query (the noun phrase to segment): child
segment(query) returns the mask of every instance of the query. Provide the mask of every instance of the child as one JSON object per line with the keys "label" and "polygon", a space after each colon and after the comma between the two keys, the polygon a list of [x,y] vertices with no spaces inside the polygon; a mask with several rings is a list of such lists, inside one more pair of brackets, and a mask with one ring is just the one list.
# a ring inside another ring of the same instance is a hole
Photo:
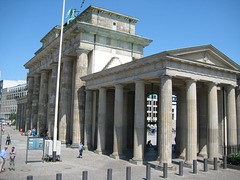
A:
{"label": "child", "polygon": [[82,158],[82,156],[83,148],[84,148],[82,143],[81,141],[78,147],[79,151],[79,155],[78,158]]}

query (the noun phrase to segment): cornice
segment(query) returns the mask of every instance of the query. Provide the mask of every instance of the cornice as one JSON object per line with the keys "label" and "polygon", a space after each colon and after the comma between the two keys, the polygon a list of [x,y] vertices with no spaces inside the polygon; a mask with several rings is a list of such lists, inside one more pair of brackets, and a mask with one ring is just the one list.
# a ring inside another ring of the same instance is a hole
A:
{"label": "cornice", "polygon": [[149,39],[138,35],[135,35],[119,31],[118,31],[103,27],[94,25],[92,24],[80,21],[77,22],[78,26],[78,30],[83,32],[87,32],[103,36],[115,39],[119,39],[123,41],[133,42],[133,43],[141,45],[145,47],[149,45],[149,44],[153,41]]}
{"label": "cornice", "polygon": [[200,46],[190,47],[178,49],[166,51],[169,55],[176,56],[187,54],[190,54],[200,52],[209,51],[224,62],[236,70],[240,70],[240,66],[224,54],[212,45],[210,44],[206,45],[204,45]]}
{"label": "cornice", "polygon": [[[185,74],[194,75],[194,78],[198,78],[204,81],[209,78],[217,80],[217,78],[221,79],[226,78],[222,82],[226,83],[228,80],[230,84],[236,82],[232,80],[236,75],[240,75],[240,71],[235,70],[226,68],[218,67],[213,65],[195,61],[192,61],[168,55],[166,52],[164,52],[154,55],[134,61],[115,67],[101,71],[96,73],[81,77],[82,80],[87,82],[93,82],[102,81],[99,79],[106,79],[106,81],[113,82],[117,81],[118,79],[117,77],[121,77],[121,73],[128,74],[128,73],[132,74],[131,71],[139,71],[139,74],[133,74],[133,76],[145,78],[143,77],[147,78],[151,76],[155,78],[164,75],[169,75],[175,77],[174,72],[183,72],[183,74],[177,74],[176,76],[182,75],[186,78],[190,78],[183,75]],[[171,63],[174,62],[191,66],[194,66],[198,68],[198,71],[196,72],[191,68],[186,70],[181,68],[177,68],[176,64]],[[207,69],[211,70],[216,73],[213,74],[207,74]],[[221,71],[225,73],[218,77],[218,74],[217,71]],[[227,78],[226,74],[231,74],[231,76]],[[205,69],[204,74],[200,68]],[[201,75],[203,78],[205,72],[205,78],[201,79]],[[129,78],[126,77],[126,79],[133,79],[133,77]],[[149,74],[146,73],[149,69]],[[143,67],[145,69],[139,69]],[[114,77],[116,79],[110,79]],[[126,80],[122,80],[123,83]]]}
{"label": "cornice", "polygon": [[[115,39],[119,39],[123,41],[126,41],[143,46],[144,47],[149,45],[152,41],[150,39],[142,37],[143,36],[134,35],[118,31],[112,30],[107,28],[101,27],[96,26],[89,23],[83,22],[77,22],[76,24],[72,26],[64,32],[63,41],[63,42],[67,40],[71,35],[71,38],[79,35],[80,34],[76,32],[85,32],[95,34],[97,34],[101,36],[109,37]],[[53,53],[57,48],[58,50],[59,42],[59,36],[50,43],[45,48],[41,47],[41,51],[38,52],[38,54],[28,61],[24,66],[24,67],[28,69],[29,68],[34,64],[41,60],[42,58],[46,58],[43,56],[48,56],[48,54]],[[81,40],[79,41],[83,41],[85,40]]]}
{"label": "cornice", "polygon": [[93,12],[99,12],[105,14],[107,14],[111,16],[116,16],[118,18],[122,18],[126,20],[130,20],[132,24],[133,23],[139,22],[138,21],[139,19],[129,16],[119,13],[112,11],[102,8],[94,6],[89,6],[87,9],[82,12],[79,16],[85,16],[83,15],[87,14],[92,11]]}
{"label": "cornice", "polygon": [[165,56],[170,59],[182,62],[182,63],[193,64],[197,66],[201,66],[212,69],[217,70],[228,72],[236,74],[240,74],[240,71],[239,70],[229,69],[231,68],[226,68],[214,65],[212,65],[207,63],[191,60],[189,60],[173,56],[169,55]]}
{"label": "cornice", "polygon": [[58,25],[56,26],[49,31],[40,41],[41,42],[43,42],[48,38],[54,34],[59,33],[60,33],[61,29],[61,26]]}

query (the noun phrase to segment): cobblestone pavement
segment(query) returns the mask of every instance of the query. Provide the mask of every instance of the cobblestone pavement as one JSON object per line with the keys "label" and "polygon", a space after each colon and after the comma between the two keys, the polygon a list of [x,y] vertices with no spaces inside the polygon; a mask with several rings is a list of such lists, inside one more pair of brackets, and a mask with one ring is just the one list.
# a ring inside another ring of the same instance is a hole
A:
{"label": "cobblestone pavement", "polygon": [[[62,173],[62,180],[82,180],[82,171],[88,171],[88,180],[107,180],[107,169],[111,167],[113,180],[126,180],[126,168],[131,166],[131,180],[142,180],[146,178],[146,165],[135,165],[125,160],[117,160],[105,155],[98,155],[91,151],[83,151],[83,158],[77,158],[78,154],[78,150],[67,147],[64,145],[61,146],[61,161],[55,162],[40,162],[43,154],[42,150],[34,150],[28,151],[28,159],[29,163],[25,164],[26,158],[27,136],[21,136],[14,126],[10,127],[5,126],[5,133],[2,138],[3,148],[8,132],[10,132],[12,137],[12,143],[7,151],[8,154],[12,146],[15,146],[17,154],[15,161],[16,171],[11,171],[8,169],[9,165],[9,155],[5,164],[6,172],[0,173],[0,180],[20,180],[27,179],[27,176],[32,175],[34,180],[52,180],[56,179],[56,173]],[[184,176],[178,176],[178,166],[176,166],[176,171],[169,171],[167,179],[200,179],[211,180],[240,179],[240,171],[231,169],[223,169],[219,167],[215,172],[210,164],[208,172],[203,172],[203,167],[201,162],[198,162],[198,170],[197,174],[192,174],[192,169],[184,168]],[[151,167],[151,180],[159,179],[163,179],[163,172],[155,169]],[[148,161],[148,164],[157,165],[157,161]]]}

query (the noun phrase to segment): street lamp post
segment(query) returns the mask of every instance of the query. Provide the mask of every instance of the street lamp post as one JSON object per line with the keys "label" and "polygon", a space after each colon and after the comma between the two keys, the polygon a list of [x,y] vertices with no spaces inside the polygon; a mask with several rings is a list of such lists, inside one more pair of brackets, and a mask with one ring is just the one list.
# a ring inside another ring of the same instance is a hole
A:
{"label": "street lamp post", "polygon": [[58,65],[57,80],[56,91],[55,108],[54,125],[53,143],[53,162],[56,162],[56,157],[57,141],[57,128],[58,112],[59,96],[59,92],[60,76],[61,59],[62,50],[62,46],[63,30],[64,21],[65,7],[65,0],[63,0],[63,3],[62,18],[61,30],[60,37],[59,54]]}

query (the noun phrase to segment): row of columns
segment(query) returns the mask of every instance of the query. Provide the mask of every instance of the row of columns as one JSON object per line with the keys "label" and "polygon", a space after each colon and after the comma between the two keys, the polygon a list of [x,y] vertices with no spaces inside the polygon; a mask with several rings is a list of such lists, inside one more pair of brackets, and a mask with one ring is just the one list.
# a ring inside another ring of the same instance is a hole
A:
{"label": "row of columns", "polygon": [[[185,158],[185,163],[190,164],[197,159],[198,148],[197,139],[197,80],[186,80],[186,87],[181,89],[181,93],[178,97],[178,120],[181,128],[177,130],[178,135],[180,135],[179,146],[181,156]],[[163,76],[161,80],[161,84],[159,92],[160,101],[159,105],[158,138],[158,143],[160,166],[167,162],[169,166],[171,166],[172,158],[172,78],[168,76]],[[200,153],[207,155],[210,161],[219,156],[218,147],[218,99],[217,84],[212,82],[207,84],[207,95],[201,95],[207,97],[199,100],[204,104],[206,109],[201,111],[203,115],[200,122],[200,128],[208,132],[202,133],[205,137],[205,138],[201,135],[200,139],[202,148],[200,149]],[[143,161],[144,154],[145,138],[145,84],[141,81],[137,81],[135,84],[135,94],[134,127],[133,157],[132,160],[137,163]],[[123,116],[124,112],[124,91],[122,85],[115,85],[114,123],[114,131],[113,152],[112,156],[119,157],[123,155],[123,147],[124,137],[123,128],[124,120]],[[105,150],[106,144],[106,115],[107,111],[106,107],[107,99],[107,89],[102,87],[99,90],[98,126],[97,131],[97,152],[102,154]],[[228,145],[237,145],[236,113],[235,100],[235,91],[233,86],[229,86],[227,91],[228,133]],[[84,143],[88,146],[91,146],[92,132],[91,126],[93,113],[92,112],[93,107],[92,92],[87,89],[86,94],[85,127],[84,131],[85,137]],[[205,142],[206,136],[208,138]]]}
{"label": "row of columns", "polygon": [[[78,146],[79,142],[84,140],[83,139],[85,100],[84,83],[80,78],[81,77],[87,75],[88,63],[88,50],[78,50],[76,59],[69,57],[63,58],[61,81],[59,111],[59,139],[64,143],[68,143],[72,140],[73,147]],[[28,90],[25,127],[22,129],[26,131],[29,129],[36,128],[38,135],[45,134],[47,129],[51,139],[53,135],[55,100],[56,90],[57,68],[57,64],[52,63],[51,68],[51,75],[49,78],[49,70],[42,70],[36,73],[32,76],[28,76]]]}
{"label": "row of columns", "polygon": [[[59,117],[59,140],[65,143],[72,141],[72,146],[75,147],[84,139],[85,147],[92,148],[94,139],[93,134],[95,123],[92,119],[96,119],[96,113],[94,109],[96,105],[96,101],[94,102],[96,95],[87,89],[85,97],[84,82],[79,78],[87,74],[88,62],[88,51],[79,49],[76,61],[69,58],[63,59],[61,83],[61,89]],[[57,66],[53,64],[50,82],[49,84],[49,78],[48,71],[44,71],[29,78],[29,86],[25,128],[26,130],[32,127],[37,127],[37,133],[43,133],[47,129],[51,132],[53,125],[55,103],[55,86],[57,70]],[[191,164],[197,157],[197,89],[195,80],[186,80],[186,87],[181,88],[178,98],[178,125],[177,134],[181,137],[178,144],[181,156],[185,158],[186,162]],[[171,165],[172,149],[172,78],[168,76],[162,76],[159,93],[160,101],[159,105],[158,138],[158,148],[159,152],[160,166],[164,163]],[[209,132],[200,137],[200,154],[207,154],[210,160],[218,156],[218,109],[217,84],[213,83],[208,83],[208,97],[200,99],[201,103],[207,104],[208,109],[200,109],[203,116],[200,122],[200,128]],[[135,98],[133,142],[133,156],[132,161],[139,162],[143,161],[145,141],[145,85],[143,81],[137,81],[135,84]],[[124,90],[123,85],[117,84],[115,90],[113,148],[113,156],[117,158],[123,155],[123,152],[126,147],[126,132],[126,116],[126,95],[124,95]],[[103,153],[106,147],[107,89],[103,87],[99,89],[97,136],[97,147],[96,152]],[[227,124],[228,129],[227,134],[228,145],[237,145],[237,132],[235,98],[235,90],[233,86],[229,86],[227,90],[227,115],[228,119]],[[208,133],[208,139],[206,144],[205,138]],[[47,88],[50,83],[52,89]],[[208,128],[206,130],[206,123]]]}
{"label": "row of columns", "polygon": [[16,125],[17,129],[25,129],[26,117],[26,115],[27,103],[18,103],[17,114],[17,118]]}

